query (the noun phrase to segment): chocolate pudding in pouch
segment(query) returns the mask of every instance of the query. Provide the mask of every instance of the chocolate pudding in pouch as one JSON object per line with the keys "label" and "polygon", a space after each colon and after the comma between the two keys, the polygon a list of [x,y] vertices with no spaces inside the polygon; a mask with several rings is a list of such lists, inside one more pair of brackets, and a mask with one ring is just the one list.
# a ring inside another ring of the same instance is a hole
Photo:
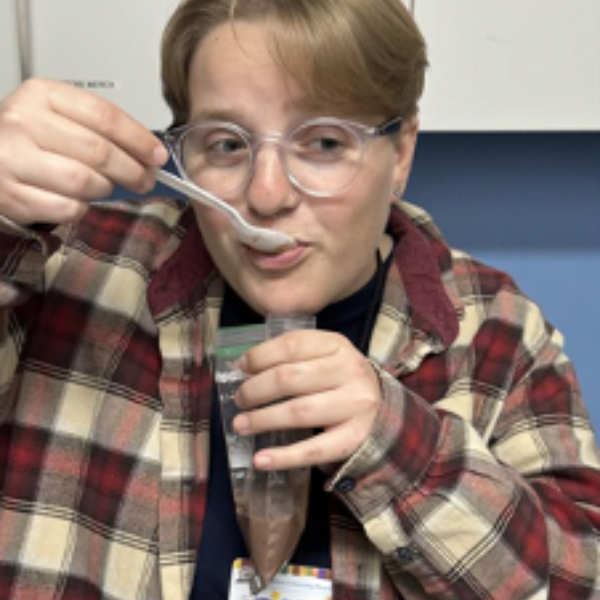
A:
{"label": "chocolate pudding in pouch", "polygon": [[257,451],[264,448],[293,444],[313,434],[311,429],[303,429],[269,432],[251,436],[239,436],[233,430],[232,421],[240,411],[233,400],[236,391],[247,377],[237,366],[237,360],[254,345],[293,329],[315,329],[315,317],[300,315],[268,315],[265,325],[220,328],[216,354],[215,376],[221,404],[222,422],[226,441],[232,487],[236,509],[236,515],[254,567],[254,576],[248,581],[253,595],[266,587],[280,570],[291,558],[305,526],[310,482],[310,468],[304,468],[281,471],[260,471],[253,468],[252,458]]}

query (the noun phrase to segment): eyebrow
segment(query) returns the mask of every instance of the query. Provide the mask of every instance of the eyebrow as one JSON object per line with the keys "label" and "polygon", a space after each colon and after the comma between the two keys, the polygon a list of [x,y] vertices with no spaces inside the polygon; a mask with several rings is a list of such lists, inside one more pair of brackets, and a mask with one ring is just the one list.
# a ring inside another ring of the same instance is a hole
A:
{"label": "eyebrow", "polygon": [[221,109],[203,109],[197,113],[193,113],[191,116],[193,121],[206,120],[213,120],[239,122],[240,120],[240,115],[233,110]]}
{"label": "eyebrow", "polygon": [[[239,112],[234,109],[220,108],[210,108],[210,107],[191,114],[191,121],[211,120],[233,122],[245,128],[249,128],[248,120]],[[300,101],[296,102],[289,102],[284,105],[284,110],[294,110],[299,112],[304,112],[303,118],[308,118],[318,116],[316,112],[310,109],[307,102]]]}

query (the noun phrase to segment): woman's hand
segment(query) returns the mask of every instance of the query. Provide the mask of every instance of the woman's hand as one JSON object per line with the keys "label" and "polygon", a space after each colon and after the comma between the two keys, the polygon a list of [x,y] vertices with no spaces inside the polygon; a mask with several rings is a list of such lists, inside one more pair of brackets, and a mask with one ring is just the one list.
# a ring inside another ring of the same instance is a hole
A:
{"label": "woman's hand", "polygon": [[146,129],[114,104],[90,92],[56,81],[32,79],[23,84],[0,104],[0,214],[17,223],[26,225],[34,222],[59,223],[74,221],[84,213],[90,200],[108,196],[116,183],[136,192],[150,191],[154,182],[153,168],[167,161],[167,153],[161,142]]}
{"label": "woman's hand", "polygon": [[[378,376],[369,361],[342,335],[324,331],[298,330],[284,334],[250,349],[241,361],[240,366],[249,376],[237,392],[236,403],[244,413],[237,416],[233,424],[237,432],[243,435],[296,428],[314,428],[324,430],[304,441],[285,447],[265,449],[258,452],[254,458],[256,467],[263,469],[286,469],[312,465],[319,465],[344,461],[359,448],[371,431],[381,400],[381,390]],[[273,404],[269,404],[282,399],[286,400]]]}

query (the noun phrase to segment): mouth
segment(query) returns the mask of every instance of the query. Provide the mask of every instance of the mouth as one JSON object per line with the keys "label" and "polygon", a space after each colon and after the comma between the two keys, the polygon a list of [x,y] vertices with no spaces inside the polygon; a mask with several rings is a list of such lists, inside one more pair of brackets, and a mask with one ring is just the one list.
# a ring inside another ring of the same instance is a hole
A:
{"label": "mouth", "polygon": [[285,247],[279,251],[272,253],[262,252],[245,245],[245,253],[251,263],[260,270],[272,272],[281,272],[292,268],[298,265],[305,259],[309,252],[309,245],[297,239],[294,247]]}

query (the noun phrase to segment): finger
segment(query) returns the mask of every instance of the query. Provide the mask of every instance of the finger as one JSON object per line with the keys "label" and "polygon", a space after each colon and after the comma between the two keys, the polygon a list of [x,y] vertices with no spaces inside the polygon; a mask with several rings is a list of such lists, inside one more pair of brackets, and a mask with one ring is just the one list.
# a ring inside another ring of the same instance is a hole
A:
{"label": "finger", "polygon": [[296,362],[333,355],[341,348],[350,344],[346,338],[337,333],[311,330],[297,330],[288,332],[254,347],[248,351],[240,361],[241,366],[246,373],[251,374],[260,372],[280,364]]}
{"label": "finger", "polygon": [[139,161],[109,138],[104,137],[93,130],[59,116],[39,122],[35,135],[35,141],[41,149],[50,154],[67,157],[95,171],[100,175],[133,191],[142,193],[150,190],[154,184],[154,169]]}
{"label": "finger", "polygon": [[301,429],[310,428],[325,428],[337,424],[350,417],[347,409],[348,403],[342,402],[343,398],[335,392],[326,392],[318,394],[303,396],[290,399],[253,410],[245,411],[236,416],[233,422],[233,426],[236,432],[241,435],[249,435],[272,431],[287,430],[297,428]]}
{"label": "finger", "polygon": [[271,366],[265,370],[259,372],[246,379],[237,391],[235,398],[236,405],[242,410],[247,410],[266,404],[279,401],[285,398],[301,396],[332,389],[340,383],[334,364],[327,357],[297,362],[288,362]]}
{"label": "finger", "polygon": [[124,111],[101,96],[64,84],[58,83],[50,88],[48,96],[50,105],[55,112],[108,139],[140,162],[149,166],[156,166],[165,162],[168,157],[163,144],[149,131],[140,123]]}
{"label": "finger", "polygon": [[17,182],[12,182],[5,187],[11,198],[11,202],[2,208],[1,214],[14,222],[24,225],[36,223],[51,223],[56,224],[69,223],[77,220],[83,216],[89,207],[89,203],[78,198],[72,198],[33,186],[28,185]]}
{"label": "finger", "polygon": [[298,428],[322,428],[326,429],[356,418],[364,419],[366,423],[372,421],[379,408],[380,398],[378,391],[368,382],[359,381],[350,385],[336,388],[318,393],[292,398],[260,408],[241,412],[233,421],[233,427],[238,434],[245,435]]}
{"label": "finger", "polygon": [[[119,108],[105,99],[86,91],[61,83],[42,80],[29,80],[3,102],[0,108],[0,124],[5,151],[9,151],[20,140],[27,140],[40,148],[56,154],[68,156],[87,165],[116,182],[134,191],[147,191],[154,183],[153,169],[167,160],[168,152],[162,143],[154,135]],[[5,164],[12,164],[12,159]]]}
{"label": "finger", "polygon": [[41,151],[37,151],[35,159],[26,161],[22,164],[15,167],[15,178],[25,185],[41,188],[59,195],[86,200],[90,200],[108,196],[114,189],[113,183],[106,177],[84,164],[67,157]]}
{"label": "finger", "polygon": [[[353,395],[352,386],[360,386],[362,382],[369,382],[372,390],[377,394],[379,387],[371,365],[366,358],[348,343],[338,345],[336,341],[332,353],[319,357],[273,365],[249,377],[237,391],[235,401],[240,409],[247,410],[285,398],[303,396],[345,387],[349,387],[350,397]],[[271,358],[265,356],[263,364],[271,363]],[[272,360],[278,360],[274,356]]]}
{"label": "finger", "polygon": [[254,455],[254,464],[257,469],[264,470],[284,470],[304,467],[317,466],[343,462],[349,458],[364,443],[364,435],[357,430],[354,424],[347,423],[332,430],[315,435],[301,442],[288,446],[262,449]]}
{"label": "finger", "polygon": [[5,175],[0,196],[0,213],[17,223],[26,224],[38,222],[57,223],[71,222],[81,217],[87,208],[87,203],[90,199],[108,196],[113,189],[113,185],[108,179],[86,166],[65,157],[41,151],[31,143],[16,143],[16,155],[26,158],[13,164],[13,173]]}

